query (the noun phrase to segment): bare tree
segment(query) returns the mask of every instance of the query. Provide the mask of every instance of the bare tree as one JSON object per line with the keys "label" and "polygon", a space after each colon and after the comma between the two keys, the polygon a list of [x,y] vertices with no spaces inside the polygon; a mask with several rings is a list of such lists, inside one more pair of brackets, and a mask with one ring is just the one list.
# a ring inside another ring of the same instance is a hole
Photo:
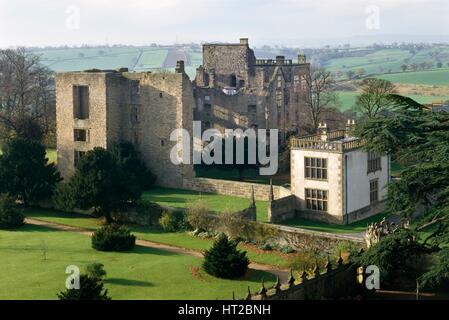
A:
{"label": "bare tree", "polygon": [[328,108],[335,106],[337,99],[336,93],[334,91],[334,86],[335,82],[330,72],[322,68],[318,68],[312,67],[309,73],[305,77],[307,92],[304,97],[306,110],[306,115],[310,123],[311,129],[313,133],[317,132],[319,125],[322,120],[324,114]]}
{"label": "bare tree", "polygon": [[44,134],[54,127],[55,109],[54,88],[52,75],[49,69],[41,65],[39,56],[29,52],[24,48],[0,50],[0,124],[2,128],[2,138],[8,138],[12,136],[19,136],[25,138],[37,140],[41,140]]}
{"label": "bare tree", "polygon": [[389,95],[394,94],[396,91],[394,84],[387,80],[371,78],[366,78],[361,83],[361,94],[357,97],[356,104],[356,109],[362,113],[365,117],[371,118],[376,116],[382,112],[388,110],[392,103],[391,99],[389,99]]}

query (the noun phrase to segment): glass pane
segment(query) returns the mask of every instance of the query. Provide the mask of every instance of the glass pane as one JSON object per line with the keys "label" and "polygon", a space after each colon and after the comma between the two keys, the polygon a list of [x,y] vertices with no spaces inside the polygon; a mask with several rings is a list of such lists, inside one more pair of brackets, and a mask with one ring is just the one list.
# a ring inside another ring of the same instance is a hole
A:
{"label": "glass pane", "polygon": [[327,159],[322,159],[322,164],[323,168],[327,168]]}
{"label": "glass pane", "polygon": [[317,169],[317,178],[320,179],[322,178],[321,169]]}
{"label": "glass pane", "polygon": [[311,200],[307,200],[306,203],[306,205],[307,209],[311,209],[312,207]]}
{"label": "glass pane", "polygon": [[310,189],[306,189],[306,198],[310,198],[311,194],[310,196]]}
{"label": "glass pane", "polygon": [[310,158],[305,158],[305,162],[306,166],[310,166]]}
{"label": "glass pane", "polygon": [[318,201],[318,209],[319,211],[323,211],[323,205],[322,201]]}
{"label": "glass pane", "polygon": [[323,169],[322,172],[322,177],[323,179],[327,179],[327,169]]}
{"label": "glass pane", "polygon": [[319,157],[317,160],[317,167],[321,167],[321,160]]}
{"label": "glass pane", "polygon": [[313,189],[312,192],[312,198],[315,199],[317,198],[317,190]]}
{"label": "glass pane", "polygon": [[311,158],[311,164],[312,166],[316,166],[316,159],[315,158]]}
{"label": "glass pane", "polygon": [[312,200],[312,208],[313,210],[317,210],[317,201],[316,200]]}
{"label": "glass pane", "polygon": [[312,168],[312,176],[311,174],[312,178],[316,178],[316,168]]}
{"label": "glass pane", "polygon": [[323,191],[323,199],[326,200],[328,199],[328,192],[327,191]]}
{"label": "glass pane", "polygon": [[323,204],[323,211],[327,211],[328,210],[327,207],[327,201],[324,201]]}

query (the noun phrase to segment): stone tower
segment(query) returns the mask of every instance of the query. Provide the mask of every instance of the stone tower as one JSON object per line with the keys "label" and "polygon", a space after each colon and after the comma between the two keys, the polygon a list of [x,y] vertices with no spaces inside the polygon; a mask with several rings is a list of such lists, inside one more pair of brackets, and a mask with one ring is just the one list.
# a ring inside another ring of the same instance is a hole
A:
{"label": "stone tower", "polygon": [[132,73],[125,70],[115,71],[111,70],[103,71],[97,70],[77,72],[58,73],[56,77],[57,119],[57,137],[58,167],[64,178],[71,177],[78,162],[85,152],[96,147],[110,148],[113,143],[119,141],[127,141],[132,142],[150,168],[158,176],[157,185],[181,188],[183,177],[194,177],[193,165],[173,165],[170,159],[170,151],[176,142],[170,141],[170,133],[177,128],[182,128],[192,132],[193,112],[194,103],[192,85],[188,77],[184,72],[184,64],[180,61],[175,73]]}

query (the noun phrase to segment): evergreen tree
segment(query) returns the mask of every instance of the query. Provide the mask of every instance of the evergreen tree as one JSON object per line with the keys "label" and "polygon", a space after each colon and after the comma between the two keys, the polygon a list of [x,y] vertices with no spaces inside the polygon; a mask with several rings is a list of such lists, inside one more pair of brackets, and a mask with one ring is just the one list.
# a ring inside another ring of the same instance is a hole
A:
{"label": "evergreen tree", "polygon": [[245,251],[239,251],[237,248],[238,243],[234,241],[229,240],[225,234],[221,234],[217,240],[214,243],[211,249],[205,251],[204,258],[203,267],[206,272],[212,275],[220,278],[231,279],[238,278],[244,276],[248,268],[249,262]]}
{"label": "evergreen tree", "polygon": [[142,190],[146,190],[152,187],[156,181],[156,177],[149,169],[146,164],[142,161],[140,153],[136,151],[134,147],[131,143],[127,142],[122,142],[120,143],[116,143],[112,146],[111,151],[118,163],[122,170],[133,176],[136,182]]}
{"label": "evergreen tree", "polygon": [[103,282],[100,278],[96,277],[90,277],[86,275],[80,275],[80,289],[67,289],[66,291],[58,293],[57,295],[60,300],[112,300],[108,295],[108,290],[104,288]]}
{"label": "evergreen tree", "polygon": [[59,174],[54,164],[48,162],[45,148],[39,142],[18,138],[8,141],[3,149],[3,153],[0,157],[0,191],[8,194],[23,201],[24,204],[45,199],[51,197],[57,184],[61,179]]}
{"label": "evergreen tree", "polygon": [[[366,149],[383,154],[388,154],[403,167],[399,179],[394,180],[388,187],[388,205],[389,211],[413,220],[411,228],[416,234],[414,239],[419,239],[426,252],[438,257],[439,263],[433,263],[427,271],[421,276],[424,284],[434,287],[438,284],[442,285],[449,283],[448,267],[444,264],[449,260],[446,252],[449,239],[449,114],[444,112],[432,112],[424,109],[423,106],[411,99],[397,95],[389,95],[394,107],[394,111],[368,119],[358,127],[359,134],[366,142]],[[388,257],[394,261],[400,255],[392,254]]]}
{"label": "evergreen tree", "polygon": [[107,223],[113,222],[111,212],[122,210],[130,201],[134,201],[139,199],[141,195],[141,191],[133,176],[123,170],[112,153],[104,149],[97,147],[85,154],[81,159],[74,175],[69,182],[70,193],[64,192],[64,197],[68,196],[72,198],[74,204],[81,209],[89,209],[93,207],[100,216],[104,216]]}

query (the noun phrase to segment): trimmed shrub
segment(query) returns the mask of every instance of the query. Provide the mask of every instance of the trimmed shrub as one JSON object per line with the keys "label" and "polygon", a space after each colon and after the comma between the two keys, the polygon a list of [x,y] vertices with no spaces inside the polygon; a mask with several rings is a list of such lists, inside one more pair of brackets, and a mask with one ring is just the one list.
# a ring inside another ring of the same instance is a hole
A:
{"label": "trimmed shrub", "polygon": [[104,269],[104,265],[101,263],[92,263],[86,266],[86,273],[89,277],[93,278],[102,279],[106,276],[107,272]]}
{"label": "trimmed shrub", "polygon": [[214,225],[214,221],[211,217],[210,211],[207,205],[204,201],[199,200],[191,203],[187,206],[186,217],[187,221],[191,228],[195,230],[199,230],[199,232],[211,231]]}
{"label": "trimmed shrub", "polygon": [[225,234],[221,234],[210,249],[205,251],[204,256],[203,269],[208,273],[219,278],[230,279],[238,278],[244,276],[247,270],[248,270],[249,260],[246,255],[246,251],[239,251],[237,248],[238,243],[229,239]]}
{"label": "trimmed shrub", "polygon": [[130,230],[124,226],[113,224],[104,226],[96,231],[92,237],[92,247],[99,251],[119,251],[117,252],[132,250],[135,244],[136,237],[130,233]]}
{"label": "trimmed shrub", "polygon": [[185,214],[181,211],[175,211],[171,212],[164,212],[159,220],[159,224],[165,232],[176,232],[181,231],[186,229]]}
{"label": "trimmed shrub", "polygon": [[98,278],[90,277],[87,275],[80,275],[80,289],[68,289],[65,291],[61,292],[56,296],[61,300],[111,300],[111,298],[107,295],[108,291],[107,289],[104,289],[104,285],[102,280]]}
{"label": "trimmed shrub", "polygon": [[24,223],[24,217],[21,211],[15,202],[13,198],[7,195],[2,195],[0,198],[0,229],[15,229],[21,227]]}

